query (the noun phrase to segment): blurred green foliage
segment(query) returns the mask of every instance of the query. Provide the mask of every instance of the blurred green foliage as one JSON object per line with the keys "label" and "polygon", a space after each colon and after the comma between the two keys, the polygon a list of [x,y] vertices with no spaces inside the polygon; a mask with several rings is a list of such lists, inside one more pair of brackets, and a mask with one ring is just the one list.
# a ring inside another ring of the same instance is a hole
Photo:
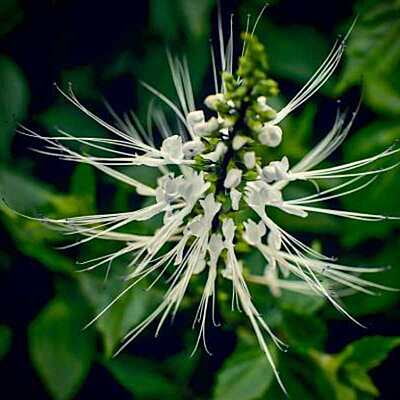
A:
{"label": "blurred green foliage", "polygon": [[[128,353],[112,358],[123,336],[158,304],[163,294],[162,289],[145,290],[146,284],[131,291],[91,327],[82,331],[87,322],[125,288],[123,260],[115,262],[106,281],[102,270],[78,273],[75,260],[91,259],[114,249],[112,244],[102,242],[86,244],[73,253],[58,251],[54,247],[69,242],[66,238],[31,219],[16,214],[9,207],[29,215],[42,214],[55,217],[93,213],[100,207],[99,187],[112,184],[113,198],[106,204],[109,212],[140,205],[140,201],[129,187],[96,174],[89,166],[74,166],[70,177],[60,174],[59,180],[70,184],[63,192],[37,178],[28,150],[13,163],[11,145],[17,123],[26,120],[30,95],[27,79],[18,64],[8,56],[0,55],[0,191],[5,200],[0,206],[2,227],[20,253],[42,265],[54,283],[54,297],[32,320],[27,331],[29,352],[32,364],[49,394],[56,400],[68,400],[76,397],[95,362],[107,369],[118,384],[138,399],[209,399],[222,400],[285,399],[241,314],[232,314],[223,290],[220,299],[224,328],[235,335],[236,347],[224,360],[207,387],[198,391],[193,383],[207,368],[199,354],[190,357],[196,334],[184,327],[184,351],[168,355],[162,362],[139,354]],[[330,322],[344,318],[321,299],[284,292],[280,298],[273,298],[266,289],[254,288],[254,298],[266,319],[290,346],[289,352],[273,351],[291,399],[365,400],[379,397],[379,391],[368,372],[380,365],[400,342],[399,337],[367,336],[350,343],[337,353],[327,352]],[[322,99],[331,103],[338,94],[345,95],[354,87],[363,86],[363,111],[367,116],[350,136],[337,156],[341,161],[348,162],[377,153],[400,138],[400,1],[358,1],[353,10],[359,17],[345,54],[344,68],[322,90]],[[60,81],[65,84],[72,81],[80,98],[101,107],[101,96],[95,81],[110,81],[127,74],[148,82],[168,94],[172,94],[172,84],[166,62],[165,44],[188,57],[196,94],[204,95],[204,82],[209,75],[210,63],[208,39],[214,29],[211,25],[216,9],[215,1],[150,0],[147,28],[152,33],[141,57],[126,47],[108,66],[101,70],[86,65],[62,70]],[[326,215],[312,217],[304,221],[292,216],[279,220],[291,232],[317,238],[315,245],[333,247],[340,258],[354,264],[392,265],[392,269],[369,278],[381,283],[399,287],[400,279],[398,226],[395,222],[379,223],[340,222]],[[307,81],[329,50],[332,36],[306,25],[282,25],[274,20],[274,6],[260,21],[257,34],[267,47],[272,76],[291,87],[297,87]],[[344,197],[340,206],[364,212],[378,211],[383,214],[399,214],[400,187],[397,170],[391,170],[363,192]],[[303,110],[285,120],[283,150],[292,160],[299,160],[317,140],[319,99],[314,99]],[[29,122],[39,124],[41,130],[53,132],[55,125],[77,135],[105,136],[105,130],[58,98],[44,111],[29,116]],[[400,317],[394,311],[400,300],[400,292],[385,292],[376,297],[359,294],[344,299],[347,309],[356,317],[380,315],[398,325]],[[16,1],[1,2],[0,9],[0,35],[4,35],[23,19],[23,12]],[[243,29],[247,13],[257,14],[264,2],[255,0],[242,0],[235,30]],[[4,363],[12,345],[10,328],[0,324],[0,357]],[[148,93],[138,86],[138,114],[145,118]],[[183,305],[184,313],[191,317],[199,296],[194,289],[191,296]],[[350,25],[353,14],[337,21],[337,32]],[[128,171],[152,182],[151,172],[144,169]],[[7,247],[2,247],[1,255],[4,262],[12,256]],[[133,226],[132,231],[153,230],[153,226]],[[257,263],[257,254],[252,254],[246,263]],[[322,128],[326,131],[330,128],[324,120]],[[153,341],[151,331],[143,334]]]}

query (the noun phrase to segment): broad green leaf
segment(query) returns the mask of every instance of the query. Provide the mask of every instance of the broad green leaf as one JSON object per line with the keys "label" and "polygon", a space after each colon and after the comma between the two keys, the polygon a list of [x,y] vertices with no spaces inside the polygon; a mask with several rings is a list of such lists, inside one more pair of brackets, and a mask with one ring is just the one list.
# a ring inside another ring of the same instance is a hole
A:
{"label": "broad green leaf", "polygon": [[275,380],[262,398],[264,400],[287,400],[288,396],[290,398],[305,400],[317,400],[321,399],[318,386],[323,386],[323,395],[324,400],[336,400],[335,395],[325,378],[318,369],[305,358],[299,358],[294,352],[290,350],[285,353],[279,353],[279,371],[288,393],[287,397]]}
{"label": "broad green leaf", "polygon": [[[3,169],[0,172],[0,188],[6,205],[1,205],[4,211],[11,215],[13,210],[33,216],[37,218],[38,214],[46,212],[46,216],[51,217],[63,215],[74,215],[80,210],[79,198],[71,195],[57,194],[51,186],[42,182],[36,181],[32,178],[24,175],[20,172]],[[17,216],[14,212],[16,218]]]}
{"label": "broad green leaf", "polygon": [[[22,253],[39,261],[43,265],[47,267],[52,271],[55,272],[72,273],[76,271],[76,266],[72,260],[53,248],[42,244],[37,241],[17,241],[17,245],[19,249]],[[41,229],[47,229],[45,226]]]}
{"label": "broad green leaf", "polygon": [[308,103],[300,114],[295,116],[289,115],[283,122],[283,129],[285,133],[283,140],[280,146],[280,151],[288,157],[291,161],[292,166],[303,158],[310,150],[310,143],[313,138],[313,126],[317,111],[316,105],[312,103]]}
{"label": "broad green leaf", "polygon": [[96,182],[95,175],[93,167],[83,164],[79,164],[75,169],[71,179],[70,190],[72,194],[80,199],[80,203],[84,202],[83,203],[79,214],[91,212],[95,209],[96,197]]}
{"label": "broad green leaf", "polygon": [[[317,31],[313,28],[308,26],[292,25],[279,26],[272,23],[267,15],[260,20],[257,30],[257,34],[261,41],[265,44],[266,48],[272,76],[282,78],[289,79],[299,83],[305,83],[314,73],[327,56],[329,52],[329,45],[326,39]],[[258,14],[260,10],[258,5],[254,10],[254,14]],[[246,12],[241,15],[247,16],[248,10],[246,6]],[[295,36],[296,40],[292,40]]]}
{"label": "broad green leaf", "polygon": [[[55,194],[52,188],[41,182],[36,182],[31,178],[4,169],[0,173],[0,189],[3,195],[4,203],[0,205],[0,210],[5,214],[4,223],[17,245],[20,251],[29,256],[37,259],[54,270],[67,272],[72,270],[70,261],[61,255],[56,253],[54,248],[47,248],[65,239],[62,235],[29,216],[35,218],[44,216],[51,217],[58,217],[78,214],[82,207],[81,201],[75,196]],[[23,213],[29,217],[22,216],[18,213]]]}
{"label": "broad green leaf", "polygon": [[67,400],[73,398],[86,378],[93,360],[95,348],[95,339],[91,330],[82,331],[86,318],[85,307],[80,302],[60,297],[56,297],[45,307],[31,324],[28,333],[28,346],[33,364],[44,384],[54,399],[59,400]]}
{"label": "broad green leaf", "polygon": [[216,385],[214,389],[214,400],[248,400],[257,399],[265,393],[273,379],[273,372],[264,354],[259,349],[253,348],[237,349],[232,355],[227,358],[224,365],[218,373]]}
{"label": "broad green leaf", "polygon": [[86,196],[94,198],[96,194],[96,185],[94,171],[90,165],[81,164],[76,167],[71,179],[71,187],[70,189],[72,193],[78,196]]}
{"label": "broad green leaf", "polygon": [[161,0],[150,0],[150,19],[153,30],[161,33],[164,40],[170,41],[178,38],[182,31],[187,33],[187,37],[198,37],[205,38],[208,34],[210,23],[210,14],[215,5],[214,0],[204,0],[200,2],[190,2],[183,0],[172,0],[167,3]]}
{"label": "broad green leaf", "polygon": [[[77,137],[103,137],[107,135],[106,129],[85,114],[76,107],[66,101],[62,103],[53,105],[37,117],[38,121],[46,127],[48,131],[53,132],[57,129],[61,129],[70,134]],[[88,106],[87,107],[96,114],[99,114],[92,107]],[[77,145],[81,147],[85,148],[85,145]]]}
{"label": "broad green leaf", "polygon": [[116,358],[104,362],[104,364],[119,383],[124,387],[135,395],[135,398],[144,399],[175,399],[182,398],[182,388],[174,383],[164,376],[157,365],[146,360],[131,356],[121,355]]}
{"label": "broad green leaf", "polygon": [[[183,352],[174,355],[166,360],[164,364],[169,373],[173,376],[175,381],[181,384],[187,384],[189,381],[196,367],[201,356],[199,350],[194,354],[189,356],[188,351],[181,351]],[[192,348],[194,345],[192,342]],[[188,348],[188,346],[185,347]]]}
{"label": "broad green leaf", "polygon": [[176,6],[176,1],[174,0],[171,2],[175,5],[172,6],[170,2],[166,2],[162,0],[151,0],[150,5],[150,23],[153,29],[161,33],[163,38],[168,41],[175,38],[177,36],[179,27],[179,19]]}
{"label": "broad green leaf", "polygon": [[340,357],[342,363],[351,364],[356,364],[366,370],[369,370],[381,364],[387,357],[391,351],[400,345],[400,337],[369,336],[349,344],[342,352],[339,357]]}
{"label": "broad green leaf", "polygon": [[369,79],[367,85],[363,86],[365,94],[365,101],[371,108],[377,112],[391,116],[399,115],[400,103],[400,86],[398,80],[396,79],[400,73],[400,64],[390,75],[384,74]]}
{"label": "broad green leaf", "polygon": [[311,348],[322,348],[324,344],[327,334],[327,328],[323,322],[315,316],[310,316],[306,314],[299,314],[287,311],[283,313],[283,330],[288,339],[289,344],[293,345],[296,350],[301,351],[306,351]]}
{"label": "broad green leaf", "polygon": [[343,74],[337,88],[340,93],[353,85],[362,81],[366,93],[365,100],[376,110],[391,114],[400,114],[400,97],[399,93],[400,87],[395,78],[400,69],[400,47],[397,40],[400,33],[400,4],[398,0],[379,1],[374,0],[365,2],[359,2],[359,18],[349,39],[346,54],[346,62]]}
{"label": "broad green leaf", "polygon": [[[96,322],[96,326],[102,335],[105,357],[111,357],[116,347],[120,344],[123,337],[126,333],[143,319],[152,309],[160,296],[155,290],[145,291],[142,287],[138,286],[128,292],[119,300],[100,318]],[[79,282],[81,286],[83,294],[87,297],[94,309],[93,318],[106,307],[127,287],[127,283],[120,278],[126,272],[122,267],[115,271],[118,267],[117,262],[112,266],[113,270],[106,281],[104,276],[96,275],[92,272],[83,273],[79,278]]]}
{"label": "broad green leaf", "polygon": [[12,333],[10,328],[4,325],[0,325],[0,360],[6,355],[10,348],[11,344]]}
{"label": "broad green leaf", "polygon": [[9,58],[5,56],[0,56],[0,129],[1,133],[0,138],[0,159],[4,159],[9,157],[11,140],[18,123],[25,118],[29,100],[29,89],[25,78],[19,67]]}
{"label": "broad green leaf", "polygon": [[22,212],[26,212],[27,210],[31,210],[44,205],[51,201],[53,194],[52,189],[43,183],[35,181],[31,178],[15,172],[4,169],[0,170],[0,186],[2,195],[8,206],[15,210]]}
{"label": "broad green leaf", "polygon": [[62,75],[61,80],[64,88],[71,84],[74,91],[78,98],[88,99],[92,100],[99,100],[99,93],[95,83],[95,69],[90,65],[61,71]]}
{"label": "broad green leaf", "polygon": [[340,353],[334,354],[325,354],[312,349],[308,353],[311,359],[320,367],[329,383],[335,389],[337,400],[356,400],[360,391],[364,393],[363,397],[370,396],[377,396],[378,392],[376,388],[367,373],[371,369],[380,365],[394,348],[400,345],[400,337],[369,336],[348,344]]}
{"label": "broad green leaf", "polygon": [[366,370],[362,367],[355,366],[349,366],[345,368],[346,370],[346,377],[354,387],[361,391],[371,395],[375,397],[379,395],[379,392]]}
{"label": "broad green leaf", "polygon": [[179,7],[182,9],[183,19],[182,21],[186,24],[186,29],[190,32],[188,36],[191,37],[199,37],[202,41],[208,35],[210,24],[211,12],[215,5],[215,0],[205,0],[196,2],[184,0],[178,0]]}
{"label": "broad green leaf", "polygon": [[281,296],[277,300],[278,305],[285,310],[306,316],[314,314],[317,311],[326,303],[324,297],[315,295],[307,295],[287,290],[283,290]]}
{"label": "broad green leaf", "polygon": [[[400,187],[398,184],[398,168],[383,173],[368,187],[358,192],[341,198],[344,209],[361,212],[382,214],[387,215],[398,215],[398,203],[397,199],[400,194]],[[398,120],[391,121],[377,121],[369,124],[364,128],[354,133],[344,144],[344,156],[345,162],[351,162],[372,156],[380,153],[396,142],[400,137],[400,125]],[[343,233],[341,236],[342,243],[348,246],[353,246],[358,244],[362,241],[369,238],[383,237],[389,233],[399,225],[396,221],[386,221],[370,223],[362,221],[345,220],[342,225],[343,227]],[[383,162],[376,162],[369,169],[377,169],[393,165],[397,163],[399,159],[396,154]],[[356,236],[353,232],[357,232]]]}
{"label": "broad green leaf", "polygon": [[[356,293],[344,300],[347,312],[356,317],[374,314],[393,308],[400,298],[400,291],[385,290],[377,289],[377,295],[366,295],[363,293]],[[362,277],[373,282],[390,287],[399,288],[398,282],[400,282],[400,269],[397,264],[399,244],[399,240],[392,240],[384,249],[384,250],[373,259],[369,258],[365,259],[365,263],[358,259],[358,265],[369,265],[374,266],[389,267],[388,269],[377,273],[365,274]],[[347,318],[330,307],[324,310],[327,316],[332,316],[336,318]]]}
{"label": "broad green leaf", "polygon": [[341,361],[340,356],[336,355],[322,353],[314,349],[310,349],[308,353],[309,357],[314,361],[322,374],[322,381],[316,380],[315,383],[317,389],[321,395],[325,396],[326,391],[329,390],[331,400],[357,400],[357,391],[346,382],[344,382],[340,377],[339,370],[341,366]]}

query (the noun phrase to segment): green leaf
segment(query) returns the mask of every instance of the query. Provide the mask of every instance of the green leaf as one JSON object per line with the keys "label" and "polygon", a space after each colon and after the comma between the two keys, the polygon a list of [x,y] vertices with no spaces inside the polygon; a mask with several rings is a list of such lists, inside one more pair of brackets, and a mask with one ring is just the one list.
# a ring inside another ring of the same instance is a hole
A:
{"label": "green leaf", "polygon": [[89,213],[93,212],[95,208],[96,192],[96,180],[94,170],[92,166],[83,164],[79,164],[75,169],[73,174],[71,178],[70,190],[72,194],[80,199],[80,203],[84,203],[81,207],[79,214]]}
{"label": "green leaf", "polygon": [[283,290],[281,296],[277,300],[278,305],[283,309],[302,315],[306,316],[314,314],[317,311],[325,304],[325,299],[321,296],[306,295],[288,290]]}
{"label": "green leaf", "polygon": [[288,396],[284,393],[276,381],[274,381],[262,399],[269,400],[287,400],[289,398],[305,400],[318,400],[322,398],[318,393],[318,388],[316,387],[316,383],[324,386],[324,400],[330,400],[334,399],[334,394],[326,381],[323,376],[320,376],[320,370],[316,370],[315,366],[310,363],[306,358],[299,358],[292,352],[290,351],[285,353],[279,353],[279,371],[283,380],[288,393]]}
{"label": "green leaf", "polygon": [[[186,350],[176,354],[167,359],[164,364],[170,375],[173,376],[175,381],[180,384],[187,384],[189,381],[196,367],[201,356],[199,351],[189,356]],[[193,346],[196,344],[192,343],[190,344]]]}
{"label": "green leaf", "polygon": [[273,372],[264,354],[257,348],[239,348],[228,358],[217,376],[217,381],[214,392],[214,400],[235,400],[239,399],[244,400],[249,400],[256,399],[264,394],[273,380]]}
{"label": "green leaf", "polygon": [[70,84],[72,84],[73,89],[78,98],[98,100],[99,96],[98,88],[96,88],[96,84],[95,79],[96,79],[94,66],[90,65],[85,66],[81,66],[77,68],[70,69],[62,71],[62,75],[61,79],[62,81],[63,87],[67,87]]}
{"label": "green leaf", "polygon": [[140,399],[173,399],[182,398],[182,387],[179,387],[162,374],[156,364],[136,357],[123,355],[105,362],[104,364],[120,384]]}
{"label": "green leaf", "polygon": [[[314,73],[327,56],[329,52],[329,46],[327,40],[317,31],[313,28],[305,26],[288,25],[280,26],[273,24],[266,16],[261,19],[257,29],[257,34],[265,43],[272,76],[278,77],[292,80],[299,83],[305,83]],[[247,15],[248,11],[242,15]],[[259,8],[255,13],[258,14]],[[295,36],[296,40],[292,40]]]}
{"label": "green leaf", "polygon": [[19,67],[9,58],[5,56],[0,56],[0,129],[1,133],[0,138],[0,159],[7,159],[10,154],[10,146],[13,135],[19,121],[25,118],[29,99],[29,89],[25,78]]}
{"label": "green leaf", "polygon": [[0,187],[3,198],[11,208],[21,212],[26,212],[27,210],[31,210],[44,205],[51,201],[53,195],[52,191],[46,184],[34,181],[32,178],[24,176],[13,171],[9,171],[3,168],[0,172]]}
{"label": "green leaf", "polygon": [[358,394],[361,390],[364,394],[363,398],[368,395],[377,396],[379,392],[366,372],[378,366],[388,355],[394,348],[400,345],[400,337],[369,336],[349,344],[339,354],[324,354],[311,348],[308,354],[313,361],[320,367],[329,383],[335,390],[337,400],[355,400],[359,398]]}
{"label": "green leaf", "polygon": [[4,325],[0,325],[0,360],[6,355],[10,348],[11,344],[12,333],[10,328]]}
{"label": "green leaf", "polygon": [[346,377],[354,387],[361,391],[371,395],[375,397],[379,395],[379,392],[372,380],[369,376],[367,372],[362,367],[352,366],[348,366],[344,369],[346,369]]}
{"label": "green leaf", "polygon": [[362,80],[366,95],[365,99],[374,109],[390,114],[400,114],[400,97],[399,93],[400,87],[397,78],[400,68],[400,47],[398,41],[398,37],[400,33],[400,4],[398,0],[374,1],[360,2],[359,18],[354,30],[349,39],[346,54],[346,62],[343,74],[337,88],[338,92],[342,92]]}
{"label": "green leaf", "polygon": [[[400,291],[394,291],[380,290],[377,294],[368,296],[363,293],[356,293],[346,298],[345,302],[346,310],[352,315],[356,317],[378,313],[384,310],[394,309],[396,304],[400,298]],[[400,244],[400,240],[394,240],[386,246],[382,252],[373,259],[367,258],[365,260],[357,259],[358,265],[363,265],[362,260],[367,265],[372,265],[385,267],[396,261],[398,257],[398,251]],[[393,268],[372,274],[364,274],[363,279],[369,280],[376,283],[390,287],[399,287],[396,283],[400,281],[400,268],[393,264]],[[330,307],[323,310],[328,317],[343,318],[347,318]]]}
{"label": "green leaf", "polygon": [[[358,192],[342,198],[343,207],[345,209],[369,213],[377,213],[387,215],[398,215],[398,201],[396,200],[400,194],[400,187],[398,184],[398,167],[380,175],[376,181],[366,188]],[[386,149],[400,138],[400,124],[398,120],[391,121],[377,121],[369,124],[364,128],[354,133],[344,144],[344,158],[345,162],[350,162],[378,154]],[[383,238],[399,225],[396,221],[387,221],[371,223],[367,223],[362,221],[345,220],[342,224],[343,232],[341,239],[346,246],[354,246],[367,239],[380,237]],[[399,157],[395,155],[381,162],[377,162],[370,168],[377,169],[393,165],[399,161]],[[353,235],[356,230],[357,235]],[[391,192],[390,196],[386,195]]]}
{"label": "green leaf", "polygon": [[57,250],[55,250],[47,246],[43,245],[36,240],[32,242],[28,241],[17,241],[17,245],[19,250],[24,254],[37,260],[43,265],[47,267],[52,271],[56,272],[71,273],[76,271],[75,265],[73,261],[69,258],[63,255]]}
{"label": "green leaf", "polygon": [[189,2],[185,0],[171,0],[167,3],[162,0],[151,0],[150,5],[150,19],[153,30],[161,33],[164,40],[170,42],[174,39],[181,38],[180,34],[182,31],[187,32],[187,37],[199,37],[203,38],[207,36],[209,31],[209,22],[210,14],[215,5],[214,0],[204,0],[200,2]]}
{"label": "green leaf", "polygon": [[202,39],[208,35],[210,24],[210,16],[211,12],[215,5],[215,0],[205,0],[196,2],[184,0],[179,0],[178,3],[184,17],[182,20],[186,27],[186,29],[190,31],[189,37],[198,37]]}
{"label": "green leaf", "polygon": [[[89,137],[103,137],[107,135],[106,129],[86,115],[76,107],[68,103],[62,103],[53,105],[37,117],[38,121],[45,126],[48,131],[52,132],[57,128],[61,129],[74,136],[80,137],[84,136]],[[92,111],[96,113],[94,109]]]}
{"label": "green leaf", "polygon": [[[112,306],[112,308],[96,321],[96,326],[101,334],[103,341],[104,352],[106,357],[111,357],[116,347],[121,341],[123,337],[130,329],[141,321],[153,307],[160,296],[155,290],[145,291],[142,287],[138,286],[127,292],[119,301]],[[94,309],[94,313],[92,317],[99,313],[107,306],[127,287],[127,283],[120,279],[124,271],[116,262],[112,265],[113,270],[106,282],[103,276],[99,276],[92,273],[83,274],[79,277],[79,281],[82,291]]]}
{"label": "green leaf", "polygon": [[87,376],[94,356],[95,342],[92,330],[81,331],[87,317],[82,302],[74,301],[60,297],[56,297],[46,306],[31,324],[28,331],[28,345],[33,364],[44,384],[55,400],[65,400],[72,399]]}
{"label": "green leaf", "polygon": [[391,351],[400,345],[400,337],[369,336],[361,339],[350,344],[344,349],[340,355],[341,362],[348,364],[357,364],[367,371],[381,364],[387,357]]}
{"label": "green leaf", "polygon": [[288,339],[289,344],[293,345],[295,349],[303,352],[311,348],[322,348],[324,344],[327,334],[327,329],[323,322],[315,316],[310,316],[286,311],[283,314],[283,326],[284,332]]}

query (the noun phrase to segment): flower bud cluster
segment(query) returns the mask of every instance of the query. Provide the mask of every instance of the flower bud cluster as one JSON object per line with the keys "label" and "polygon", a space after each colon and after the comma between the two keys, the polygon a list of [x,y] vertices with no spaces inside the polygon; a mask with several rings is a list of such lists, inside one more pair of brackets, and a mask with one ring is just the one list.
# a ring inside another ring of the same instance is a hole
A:
{"label": "flower bud cluster", "polygon": [[194,160],[194,168],[205,173],[205,180],[210,183],[209,192],[214,193],[223,206],[223,212],[219,219],[223,220],[227,215],[235,219],[235,213],[241,210],[240,204],[244,198],[248,183],[261,180],[262,187],[257,187],[256,192],[268,196],[261,201],[277,204],[281,202],[280,193],[271,193],[270,183],[287,178],[289,165],[286,158],[262,166],[266,148],[275,148],[281,143],[283,134],[281,128],[273,123],[277,113],[269,102],[270,98],[278,93],[277,83],[267,77],[268,64],[263,45],[253,35],[244,35],[246,50],[239,62],[237,73],[223,72],[223,92],[206,96],[204,103],[209,110],[216,113],[207,120],[204,110],[191,111],[187,116],[187,123],[191,130],[193,139],[183,144],[182,150],[185,160]]}

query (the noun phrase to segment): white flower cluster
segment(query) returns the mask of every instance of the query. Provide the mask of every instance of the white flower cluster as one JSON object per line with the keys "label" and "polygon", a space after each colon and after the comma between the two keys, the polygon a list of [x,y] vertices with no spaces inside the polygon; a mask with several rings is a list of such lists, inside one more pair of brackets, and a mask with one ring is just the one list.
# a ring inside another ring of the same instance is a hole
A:
{"label": "white flower cluster", "polygon": [[[278,124],[290,113],[314,94],[333,73],[343,53],[344,41],[336,45],[316,73],[287,105],[278,111],[273,110],[264,95],[255,99],[260,112],[268,111],[273,117],[251,136],[235,131],[235,123],[217,112],[207,120],[203,110],[195,108],[186,64],[170,58],[172,74],[180,104],[177,105],[150,86],[145,86],[172,109],[186,131],[183,135],[172,134],[166,119],[158,109],[153,118],[164,137],[160,146],[140,125],[136,127],[133,121],[117,119],[117,127],[103,121],[80,103],[72,92],[62,94],[83,112],[111,132],[116,138],[88,138],[76,137],[60,130],[58,137],[42,137],[27,128],[23,133],[40,137],[50,146],[41,153],[57,156],[65,160],[89,164],[116,179],[136,188],[139,194],[153,198],[153,204],[135,211],[45,221],[83,235],[82,239],[73,245],[96,239],[121,241],[125,244],[120,250],[88,262],[90,270],[107,264],[124,255],[131,255],[129,286],[91,322],[97,320],[125,293],[139,281],[153,273],[168,275],[170,287],[158,308],[126,336],[124,347],[155,319],[160,318],[159,329],[168,314],[176,314],[193,275],[202,274],[207,276],[200,305],[194,321],[200,324],[199,341],[202,337],[205,346],[205,323],[210,303],[213,308],[217,276],[231,280],[233,301],[247,316],[261,346],[276,373],[273,361],[262,331],[266,332],[279,347],[282,343],[271,331],[254,306],[250,295],[249,282],[266,285],[276,297],[284,290],[291,290],[325,297],[338,309],[352,318],[337,300],[333,290],[339,286],[368,293],[373,289],[384,287],[359,278],[357,273],[378,271],[376,269],[360,268],[339,264],[297,239],[271,218],[269,211],[272,207],[305,219],[310,213],[320,213],[358,220],[373,221],[385,220],[387,216],[332,209],[313,205],[355,192],[371,183],[376,175],[391,168],[366,170],[362,168],[378,160],[394,155],[400,150],[391,147],[377,155],[342,165],[313,169],[324,160],[343,142],[353,122],[354,116],[347,122],[346,114],[339,114],[331,130],[299,163],[291,168],[288,157],[263,164],[257,148],[277,148],[283,139],[283,133]],[[324,178],[337,185],[307,196],[286,201],[283,190],[288,184],[297,180],[315,182]],[[246,272],[236,253],[235,245],[243,241],[263,255],[265,259],[264,274],[256,275],[250,269]],[[120,171],[119,166],[144,165],[158,169],[162,175],[156,187],[151,187]],[[151,236],[136,235],[120,232],[121,228],[132,222],[147,220],[158,214],[164,214],[164,225]],[[226,109],[228,116],[238,114],[237,104],[228,98],[222,85],[204,101],[207,108],[214,111],[222,104]],[[64,144],[74,140],[102,154],[98,155],[80,154]],[[236,212],[246,208],[253,210],[257,218],[246,220],[240,230],[235,218]],[[223,47],[221,63],[224,71],[232,72],[232,49]]]}

